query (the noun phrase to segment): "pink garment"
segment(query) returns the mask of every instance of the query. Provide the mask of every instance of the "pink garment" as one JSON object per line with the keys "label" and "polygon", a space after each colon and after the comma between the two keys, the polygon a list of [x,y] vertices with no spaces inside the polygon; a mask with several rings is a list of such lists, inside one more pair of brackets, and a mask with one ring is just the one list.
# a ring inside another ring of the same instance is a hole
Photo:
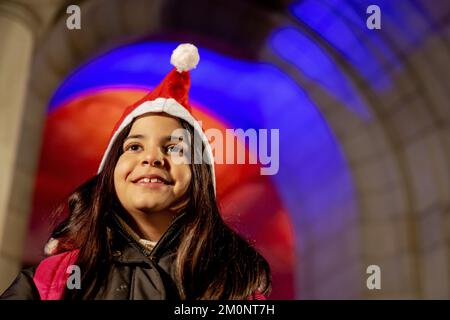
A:
{"label": "pink garment", "polygon": [[79,250],[75,250],[66,252],[51,256],[41,261],[37,268],[33,279],[42,300],[57,300],[61,299],[65,289],[67,280],[69,276],[67,272],[69,266],[75,264],[78,256]]}

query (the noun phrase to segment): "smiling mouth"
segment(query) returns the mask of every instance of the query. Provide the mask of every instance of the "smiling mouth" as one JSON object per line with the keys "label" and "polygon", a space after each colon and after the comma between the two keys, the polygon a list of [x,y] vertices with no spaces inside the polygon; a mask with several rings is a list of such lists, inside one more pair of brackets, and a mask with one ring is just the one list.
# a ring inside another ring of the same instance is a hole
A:
{"label": "smiling mouth", "polygon": [[140,179],[135,182],[136,184],[147,185],[168,185],[170,184],[158,178],[149,178],[145,177]]}
{"label": "smiling mouth", "polygon": [[145,184],[152,183],[169,184],[164,181],[160,179],[156,178],[142,178],[135,182],[138,183]]}

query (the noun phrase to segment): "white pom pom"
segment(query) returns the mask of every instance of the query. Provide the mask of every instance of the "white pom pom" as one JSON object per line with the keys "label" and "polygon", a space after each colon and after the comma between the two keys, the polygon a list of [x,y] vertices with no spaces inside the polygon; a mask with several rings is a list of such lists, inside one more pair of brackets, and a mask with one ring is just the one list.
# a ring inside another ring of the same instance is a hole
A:
{"label": "white pom pom", "polygon": [[178,72],[188,71],[195,68],[199,62],[200,59],[197,47],[188,43],[180,44],[173,52],[171,56],[171,60],[170,61],[172,65],[174,65]]}
{"label": "white pom pom", "polygon": [[50,238],[46,245],[45,244],[44,253],[47,255],[51,255],[55,253],[59,243],[58,239]]}

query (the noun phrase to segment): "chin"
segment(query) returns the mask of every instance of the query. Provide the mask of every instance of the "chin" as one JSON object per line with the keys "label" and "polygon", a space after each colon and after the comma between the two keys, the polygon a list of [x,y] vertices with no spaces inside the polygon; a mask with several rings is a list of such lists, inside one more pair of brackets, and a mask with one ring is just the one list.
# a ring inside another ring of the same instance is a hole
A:
{"label": "chin", "polygon": [[147,211],[151,211],[158,210],[160,207],[160,205],[156,203],[137,203],[133,206],[138,210],[146,212]]}
{"label": "chin", "polygon": [[134,203],[134,207],[138,210],[143,212],[160,211],[166,208],[167,207],[160,202],[156,202],[152,201],[150,203],[147,199],[147,201],[142,201],[136,202]]}

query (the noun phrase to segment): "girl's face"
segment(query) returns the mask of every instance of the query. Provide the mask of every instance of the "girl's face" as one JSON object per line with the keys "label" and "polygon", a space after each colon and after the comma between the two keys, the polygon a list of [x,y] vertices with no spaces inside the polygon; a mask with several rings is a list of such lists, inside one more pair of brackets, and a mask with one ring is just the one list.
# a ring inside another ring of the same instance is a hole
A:
{"label": "girl's face", "polygon": [[138,118],[133,124],[127,138],[123,142],[123,153],[118,160],[114,172],[114,184],[117,195],[123,207],[130,213],[147,213],[165,211],[177,211],[186,204],[186,195],[191,179],[191,172],[189,164],[178,161],[173,156],[175,152],[179,156],[181,144],[177,138],[181,135],[173,136],[174,130],[179,129],[177,133],[184,129],[176,118],[159,114],[147,114]]}

